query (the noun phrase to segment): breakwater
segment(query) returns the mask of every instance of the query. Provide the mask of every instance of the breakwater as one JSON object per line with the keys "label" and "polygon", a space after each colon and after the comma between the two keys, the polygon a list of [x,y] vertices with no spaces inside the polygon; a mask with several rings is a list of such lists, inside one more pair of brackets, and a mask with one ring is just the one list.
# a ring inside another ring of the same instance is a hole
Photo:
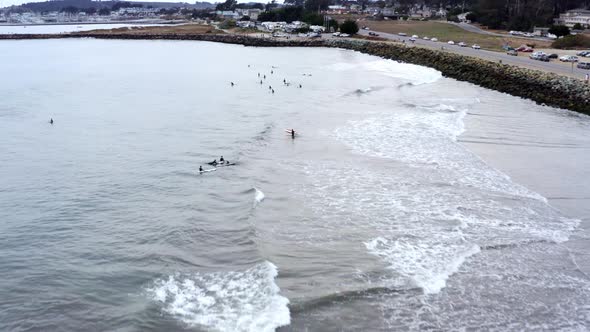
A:
{"label": "breakwater", "polygon": [[300,39],[282,40],[271,38],[263,38],[234,34],[168,34],[112,33],[103,33],[82,32],[77,33],[53,35],[47,34],[0,35],[0,39],[8,39],[12,40],[23,39],[78,38],[122,39],[134,40],[138,39],[171,40],[193,40],[237,44],[256,47],[333,47],[347,49],[398,61],[430,67],[440,71],[444,76],[472,83],[489,89],[532,100],[538,103],[571,110],[590,115],[590,87],[581,80],[550,73],[513,66],[427,48],[411,47],[397,43],[350,39]]}

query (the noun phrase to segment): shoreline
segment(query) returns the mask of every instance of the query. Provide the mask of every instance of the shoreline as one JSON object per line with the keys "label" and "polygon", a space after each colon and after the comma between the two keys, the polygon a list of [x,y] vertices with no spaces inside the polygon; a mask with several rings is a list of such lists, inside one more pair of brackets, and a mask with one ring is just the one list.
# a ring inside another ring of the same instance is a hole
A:
{"label": "shoreline", "polygon": [[423,48],[410,47],[390,42],[347,39],[326,39],[282,40],[259,38],[246,35],[226,34],[169,34],[109,33],[85,32],[64,34],[34,34],[0,35],[0,40],[58,39],[69,38],[86,38],[132,40],[187,40],[215,42],[255,47],[323,47],[347,49],[392,60],[433,68],[441,72],[443,76],[472,83],[481,87],[532,100],[540,104],[566,109],[590,115],[590,87],[578,79],[540,71],[478,59],[472,57]]}

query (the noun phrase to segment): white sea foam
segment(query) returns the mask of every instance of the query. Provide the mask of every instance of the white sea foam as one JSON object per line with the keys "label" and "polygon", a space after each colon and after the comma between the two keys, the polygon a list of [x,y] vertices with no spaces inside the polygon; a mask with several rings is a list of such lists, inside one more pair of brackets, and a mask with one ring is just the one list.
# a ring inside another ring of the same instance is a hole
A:
{"label": "white sea foam", "polygon": [[[456,142],[457,138],[465,130],[463,120],[466,115],[466,108],[449,104],[408,105],[396,112],[349,123],[330,135],[351,148],[354,154],[361,154],[373,161],[359,164],[355,161],[332,163],[310,163],[304,170],[313,180],[313,185],[308,187],[305,194],[325,229],[339,229],[343,223],[368,236],[363,241],[368,251],[386,263],[397,276],[392,280],[391,285],[405,284],[411,287],[421,287],[425,293],[436,293],[445,287],[448,278],[459,270],[463,263],[479,253],[481,248],[491,248],[535,242],[561,242],[567,240],[579,221],[563,217],[547,203],[543,197],[513,182],[509,177],[487,165],[484,161]],[[393,160],[394,170],[385,167],[388,163],[373,162],[374,157]]]}
{"label": "white sea foam", "polygon": [[262,202],[265,198],[265,194],[260,190],[258,188],[254,187],[255,191],[255,202],[258,203]]}
{"label": "white sea foam", "polygon": [[358,69],[359,67],[363,69],[373,71],[389,77],[409,80],[412,84],[416,85],[432,83],[442,78],[442,74],[438,71],[431,68],[404,63],[397,62],[392,60],[382,59],[355,64],[353,63],[337,63],[333,64],[328,68],[334,71],[344,71]]}
{"label": "white sea foam", "polygon": [[410,279],[418,287],[422,288],[426,294],[437,293],[446,286],[446,281],[451,275],[455,273],[467,258],[478,253],[480,249],[477,245],[460,242],[451,244],[447,241],[434,242],[428,239],[422,242],[414,238],[403,238],[392,240],[381,237],[379,237],[365,244],[368,250],[373,254],[385,260],[393,270]]}
{"label": "white sea foam", "polygon": [[438,71],[434,69],[426,67],[410,64],[397,62],[392,60],[382,59],[378,60],[372,61],[362,63],[364,68],[374,72],[378,72],[387,76],[395,78],[399,78],[409,80],[415,85],[431,83],[435,82],[441,78],[442,78],[442,74]]}
{"label": "white sea foam", "polygon": [[467,113],[464,109],[458,110],[451,106],[443,104],[433,105],[408,107],[402,112],[391,115],[357,121],[351,121],[347,127],[338,129],[334,134],[337,138],[350,146],[358,153],[371,156],[394,159],[404,162],[413,167],[423,167],[446,168],[448,181],[478,188],[533,198],[546,201],[544,197],[521,186],[512,182],[508,176],[488,166],[478,157],[460,145],[455,143],[457,137],[465,131],[463,119]]}
{"label": "white sea foam", "polygon": [[278,327],[290,324],[290,316],[288,306],[289,300],[279,294],[280,290],[274,281],[278,273],[276,268],[271,262],[264,262],[247,270],[239,272],[222,272],[206,274],[198,273],[187,275],[176,274],[155,281],[148,291],[152,298],[163,306],[163,310],[189,326],[199,327],[219,331],[273,331]]}

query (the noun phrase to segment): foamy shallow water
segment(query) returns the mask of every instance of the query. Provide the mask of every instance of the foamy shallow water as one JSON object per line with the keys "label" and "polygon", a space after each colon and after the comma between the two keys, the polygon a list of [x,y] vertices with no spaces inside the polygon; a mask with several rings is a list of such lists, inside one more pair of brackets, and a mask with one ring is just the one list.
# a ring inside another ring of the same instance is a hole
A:
{"label": "foamy shallow water", "polygon": [[[552,154],[584,166],[589,143],[584,135],[590,120],[441,77],[437,71],[336,49],[265,49],[197,42],[147,41],[51,40],[0,43],[0,69],[13,79],[0,81],[0,128],[2,133],[0,163],[0,229],[3,278],[0,282],[0,329],[79,330],[81,326],[97,330],[274,331],[389,330],[583,330],[589,321],[587,264],[570,240],[584,238],[584,216],[555,208],[543,193],[512,177],[499,165],[492,164],[495,150],[528,143],[544,150],[538,154],[511,155],[513,170],[519,162],[551,166]],[[222,155],[237,165],[198,175],[199,166]],[[482,153],[474,153],[483,142],[495,144]],[[294,127],[299,135],[294,139],[284,131]],[[503,104],[519,111],[498,111]],[[469,129],[474,117],[477,131]],[[584,173],[573,165],[569,171]]]}

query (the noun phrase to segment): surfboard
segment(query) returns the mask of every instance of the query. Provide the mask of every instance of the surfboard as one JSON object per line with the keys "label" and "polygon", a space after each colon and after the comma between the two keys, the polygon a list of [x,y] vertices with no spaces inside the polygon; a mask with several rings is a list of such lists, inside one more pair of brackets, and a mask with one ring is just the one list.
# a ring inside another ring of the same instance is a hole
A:
{"label": "surfboard", "polygon": [[201,174],[209,172],[216,171],[216,168],[212,168],[214,169],[204,169],[203,171],[199,171],[200,175]]}

